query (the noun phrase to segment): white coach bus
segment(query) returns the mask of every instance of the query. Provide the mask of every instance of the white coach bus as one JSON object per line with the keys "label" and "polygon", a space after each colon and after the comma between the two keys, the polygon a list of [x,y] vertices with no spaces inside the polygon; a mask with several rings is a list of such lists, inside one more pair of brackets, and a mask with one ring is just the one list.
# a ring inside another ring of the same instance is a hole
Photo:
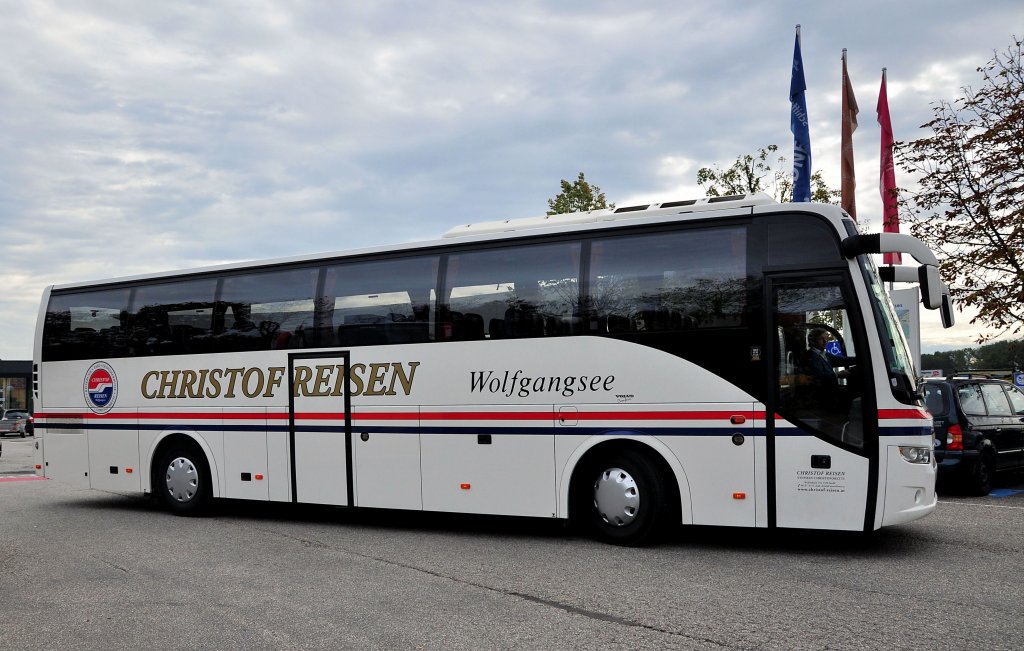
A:
{"label": "white coach bus", "polygon": [[777,204],[764,195],[740,195],[463,226],[432,242],[53,286],[44,291],[34,346],[39,474],[106,492],[154,494],[172,513],[200,514],[214,498],[572,519],[611,543],[644,544],[675,524],[869,531],[923,517],[936,505],[931,421],[922,404],[907,344],[870,253],[903,251],[921,265],[898,271],[920,281],[924,305],[951,314],[933,253],[909,235],[859,235],[851,219],[835,205]]}

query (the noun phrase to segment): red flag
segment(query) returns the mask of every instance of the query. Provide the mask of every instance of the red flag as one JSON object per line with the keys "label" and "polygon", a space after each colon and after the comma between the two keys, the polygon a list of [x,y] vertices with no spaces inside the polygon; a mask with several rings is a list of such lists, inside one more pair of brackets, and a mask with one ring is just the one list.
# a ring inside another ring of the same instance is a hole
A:
{"label": "red flag", "polygon": [[[887,98],[886,83],[886,71],[883,67],[882,78],[877,107],[877,119],[881,129],[880,168],[880,191],[883,207],[883,232],[899,233],[899,227],[893,155],[893,136]],[[902,255],[898,253],[883,253],[883,263],[887,265],[895,265],[902,264]]]}
{"label": "red flag", "polygon": [[856,212],[855,191],[856,185],[854,163],[853,141],[852,136],[858,125],[857,116],[859,110],[848,74],[846,49],[843,49],[842,60],[842,134],[841,157],[841,206],[856,221],[857,217]]}

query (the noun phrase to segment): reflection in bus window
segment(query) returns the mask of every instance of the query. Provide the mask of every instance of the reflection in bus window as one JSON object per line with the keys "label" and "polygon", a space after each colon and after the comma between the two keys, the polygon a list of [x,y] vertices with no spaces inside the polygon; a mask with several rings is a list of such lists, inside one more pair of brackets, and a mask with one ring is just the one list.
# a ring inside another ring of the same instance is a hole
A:
{"label": "reflection in bus window", "polygon": [[490,249],[469,253],[452,254],[449,258],[446,286],[449,291],[442,322],[442,338],[458,340],[542,337],[574,334],[578,329],[579,316],[578,309],[579,297],[578,274],[581,248],[579,243],[556,243]]}
{"label": "reflection in bus window", "polygon": [[216,350],[224,352],[279,349],[298,349],[315,345],[312,336],[316,287],[319,271],[317,267],[312,267],[229,276],[224,279],[219,303],[223,325],[216,336]]}
{"label": "reflection in bus window", "polygon": [[213,333],[212,318],[217,280],[213,277],[142,286],[135,290],[131,318],[132,331],[131,344],[133,355],[168,355],[212,352]]}
{"label": "reflection in bus window", "polygon": [[346,347],[365,345],[382,345],[432,341],[434,337],[432,319],[436,297],[434,283],[437,276],[438,260],[436,256],[390,260],[360,261],[328,267],[325,274],[324,293],[318,309],[319,345]]}
{"label": "reflection in bus window", "polygon": [[863,388],[853,345],[852,326],[843,294],[838,284],[823,281],[782,283],[775,288],[773,301],[777,343],[777,391],[776,398],[780,414],[798,424],[808,432],[846,443],[859,448],[864,446],[862,403]]}
{"label": "reflection in bus window", "polygon": [[53,360],[99,358],[124,356],[128,353],[127,324],[127,315],[130,293],[128,287],[63,295],[54,295],[46,311],[43,347],[46,359]]}
{"label": "reflection in bus window", "polygon": [[588,333],[639,332],[724,327],[742,325],[746,310],[746,229],[742,227],[692,229],[684,232],[660,233],[594,241],[591,252]]}

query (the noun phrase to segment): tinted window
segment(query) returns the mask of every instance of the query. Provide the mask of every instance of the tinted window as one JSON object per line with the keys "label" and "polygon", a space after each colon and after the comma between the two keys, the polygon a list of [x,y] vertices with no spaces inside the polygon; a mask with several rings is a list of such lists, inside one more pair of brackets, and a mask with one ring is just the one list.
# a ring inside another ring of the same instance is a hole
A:
{"label": "tinted window", "polygon": [[[776,402],[780,414],[797,423],[806,430],[862,449],[864,445],[863,419],[861,414],[864,392],[861,373],[853,372],[858,360],[853,355],[853,341],[857,336],[857,322],[850,319],[841,284],[822,280],[810,282],[779,282],[775,285],[773,301],[773,317],[776,342]],[[843,329],[851,336],[841,346]]]}
{"label": "tinted window", "polygon": [[981,384],[981,390],[990,416],[1011,416],[1011,412],[1010,405],[1001,385],[997,384]]}
{"label": "tinted window", "polygon": [[980,385],[975,384],[969,384],[958,386],[958,396],[961,407],[966,415],[985,416],[986,412],[984,401],[982,397]]}
{"label": "tinted window", "polygon": [[469,253],[452,254],[448,259],[447,296],[442,326],[442,337],[446,339],[464,339],[535,337],[573,334],[578,328],[578,321],[580,244],[576,243],[556,243],[499,248]]}
{"label": "tinted window", "polygon": [[205,278],[137,287],[133,300],[131,318],[132,332],[129,344],[133,355],[171,355],[209,352],[213,350],[214,297],[217,282],[215,278]]}
{"label": "tinted window", "polygon": [[325,275],[324,294],[319,306],[319,345],[341,347],[422,342],[433,340],[432,322],[434,305],[436,298],[435,283],[438,267],[437,256],[419,258],[355,262],[328,267]]}
{"label": "tinted window", "polygon": [[837,240],[831,227],[821,219],[799,215],[773,217],[769,224],[769,265],[796,265],[805,266],[810,263],[819,262],[837,262],[843,259],[837,247]]}
{"label": "tinted window", "polygon": [[223,323],[217,329],[215,349],[219,351],[243,351],[302,348],[314,345],[314,306],[318,273],[317,267],[226,276],[223,281],[217,317]]}
{"label": "tinted window", "polygon": [[924,383],[924,390],[925,396],[924,400],[926,409],[935,416],[940,416],[945,415],[948,411],[948,390],[945,385],[934,383]]}
{"label": "tinted window", "polygon": [[594,241],[591,248],[587,333],[644,332],[742,325],[746,308],[746,231],[744,227],[730,227],[659,233]]}
{"label": "tinted window", "polygon": [[1007,387],[1007,392],[1009,396],[1011,404],[1014,414],[1019,415],[1024,415],[1024,393],[1015,387]]}
{"label": "tinted window", "polygon": [[93,358],[118,357],[128,355],[127,318],[130,290],[123,288],[108,290],[52,295],[47,309],[43,337],[43,359],[47,361]]}

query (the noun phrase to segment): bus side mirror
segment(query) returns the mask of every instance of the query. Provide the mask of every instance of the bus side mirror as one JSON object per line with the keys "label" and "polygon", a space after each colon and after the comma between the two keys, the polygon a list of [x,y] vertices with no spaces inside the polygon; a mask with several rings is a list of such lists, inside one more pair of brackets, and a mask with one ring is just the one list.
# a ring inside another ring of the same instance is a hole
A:
{"label": "bus side mirror", "polygon": [[938,267],[926,264],[918,267],[919,281],[922,298],[922,302],[926,309],[937,309],[941,307],[942,301],[942,297],[943,283],[939,275]]}
{"label": "bus side mirror", "polygon": [[940,312],[943,328],[949,328],[953,326],[955,322],[954,307],[953,302],[948,292],[942,292],[941,299]]}

